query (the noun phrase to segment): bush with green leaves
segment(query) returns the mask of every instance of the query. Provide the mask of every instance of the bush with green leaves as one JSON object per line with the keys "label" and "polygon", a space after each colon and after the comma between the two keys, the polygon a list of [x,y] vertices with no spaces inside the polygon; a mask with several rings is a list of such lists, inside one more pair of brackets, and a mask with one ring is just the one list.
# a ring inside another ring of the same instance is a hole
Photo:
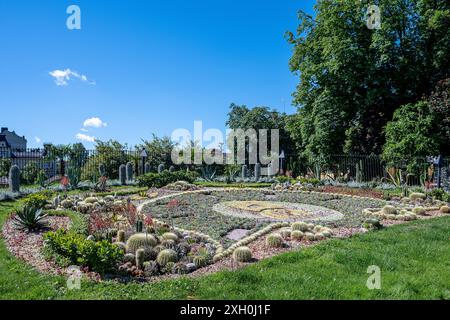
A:
{"label": "bush with green leaves", "polygon": [[107,241],[95,241],[87,240],[85,237],[63,229],[60,229],[55,232],[49,232],[44,235],[44,240],[45,246],[56,254],[66,258],[72,264],[80,266],[87,267],[91,270],[102,274],[114,271],[118,263],[123,257],[123,252],[121,248]]}
{"label": "bush with green leaves", "polygon": [[160,173],[149,173],[138,177],[138,182],[139,186],[144,186],[150,188],[160,188],[165,186],[171,183],[179,181],[185,181],[191,183],[195,181],[198,175],[196,172],[190,172],[180,171],[170,172],[167,170],[165,170]]}
{"label": "bush with green leaves", "polygon": [[8,177],[10,168],[11,168],[12,164],[11,160],[9,159],[4,158],[0,158],[0,177]]}
{"label": "bush with green leaves", "polygon": [[22,169],[21,174],[21,178],[23,183],[26,184],[34,184],[37,180],[38,175],[40,171],[40,170],[37,164],[33,162],[30,162]]}
{"label": "bush with green leaves", "polygon": [[50,203],[53,193],[49,191],[44,191],[36,193],[27,196],[24,200],[24,202],[26,205],[38,208],[43,208],[48,204]]}
{"label": "bush with green leaves", "polygon": [[18,209],[13,217],[15,223],[18,228],[29,231],[34,231],[42,228],[46,226],[44,219],[49,215],[43,212],[42,208],[40,208],[28,205],[24,205],[21,209]]}

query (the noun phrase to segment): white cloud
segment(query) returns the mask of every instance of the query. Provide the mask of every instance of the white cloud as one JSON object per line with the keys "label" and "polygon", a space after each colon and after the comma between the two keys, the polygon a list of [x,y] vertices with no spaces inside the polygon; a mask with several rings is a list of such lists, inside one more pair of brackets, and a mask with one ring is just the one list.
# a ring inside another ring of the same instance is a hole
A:
{"label": "white cloud", "polygon": [[86,119],[83,124],[83,125],[85,128],[90,127],[97,128],[106,127],[107,125],[107,123],[102,121],[99,117],[93,117]]}
{"label": "white cloud", "polygon": [[93,142],[91,143],[95,142],[95,137],[80,133],[78,133],[77,135],[76,133],[76,138],[79,140],[87,142]]}
{"label": "white cloud", "polygon": [[88,132],[89,130],[85,128],[84,128],[79,129],[83,132]]}
{"label": "white cloud", "polygon": [[36,135],[35,139],[36,143],[40,143],[43,141],[38,137]]}
{"label": "white cloud", "polygon": [[49,72],[49,75],[54,78],[56,85],[60,86],[64,86],[68,85],[68,81],[73,80],[71,79],[76,78],[80,80],[89,84],[93,85],[97,84],[93,81],[89,81],[87,77],[87,76],[77,73],[79,72],[71,71],[70,69],[66,69],[64,70],[56,70]]}

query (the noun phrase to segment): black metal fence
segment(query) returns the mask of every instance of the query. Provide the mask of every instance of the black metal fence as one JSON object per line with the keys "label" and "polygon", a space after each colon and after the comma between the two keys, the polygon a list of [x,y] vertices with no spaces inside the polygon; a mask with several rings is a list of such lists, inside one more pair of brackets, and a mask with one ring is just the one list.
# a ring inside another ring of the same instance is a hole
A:
{"label": "black metal fence", "polygon": [[[70,150],[66,151],[41,149],[13,150],[6,148],[0,148],[0,185],[7,185],[7,176],[11,165],[16,165],[21,169],[23,181],[27,184],[35,184],[39,176],[44,176],[47,183],[56,181],[73,169],[79,170],[82,180],[97,181],[100,176],[99,165],[104,165],[106,176],[110,179],[119,179],[119,165],[132,162],[135,176],[141,175],[145,169],[143,161],[154,160],[151,164],[151,171],[156,172],[159,163],[170,165],[170,154],[158,155],[148,155],[148,159],[142,159],[142,150]],[[297,176],[311,176],[323,179],[329,179],[362,182],[380,181],[391,182],[401,178],[410,185],[421,185],[428,181],[436,182],[437,174],[436,166],[432,165],[426,157],[410,159],[409,161],[398,161],[394,163],[386,163],[379,155],[331,155],[325,158],[302,159],[297,157],[287,155],[281,162],[284,171],[289,171]],[[444,157],[441,168],[441,180],[447,184],[450,176],[450,159]],[[204,170],[197,166],[200,172]]]}

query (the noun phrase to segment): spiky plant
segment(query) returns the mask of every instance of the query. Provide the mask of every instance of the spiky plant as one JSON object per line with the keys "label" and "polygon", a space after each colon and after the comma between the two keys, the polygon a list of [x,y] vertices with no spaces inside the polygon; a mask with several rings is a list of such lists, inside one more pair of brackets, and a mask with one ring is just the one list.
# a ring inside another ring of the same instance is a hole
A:
{"label": "spiky plant", "polygon": [[127,244],[127,251],[132,253],[141,248],[149,247],[153,247],[157,245],[157,241],[155,237],[154,236],[143,233],[138,233],[133,235],[128,239]]}
{"label": "spiky plant", "polygon": [[162,235],[163,239],[167,240],[171,240],[175,242],[178,241],[178,237],[175,233],[169,232],[167,232]]}
{"label": "spiky plant", "polygon": [[412,212],[417,215],[424,215],[426,214],[426,210],[422,207],[416,207],[412,209]]}
{"label": "spiky plant", "polygon": [[166,250],[162,250],[158,255],[156,260],[159,265],[161,266],[165,266],[167,263],[172,262],[177,262],[178,258],[178,256],[176,252],[174,250],[170,249],[164,249]]}
{"label": "spiky plant", "polygon": [[30,231],[34,231],[42,228],[46,226],[45,219],[48,215],[43,212],[43,209],[34,207],[34,206],[25,205],[25,206],[18,210],[16,212],[13,218],[16,224],[20,229]]}
{"label": "spiky plant", "polygon": [[185,263],[181,262],[179,262],[174,265],[172,269],[172,273],[182,275],[182,274],[186,274],[188,273],[188,269]]}
{"label": "spiky plant", "polygon": [[117,241],[120,242],[125,242],[125,231],[123,230],[119,230],[117,234]]}
{"label": "spiky plant", "polygon": [[154,261],[147,261],[149,262],[144,262],[144,266],[143,264],[144,270],[144,274],[148,277],[158,275],[159,271],[159,267],[157,263]]}
{"label": "spiky plant", "polygon": [[291,238],[291,230],[289,229],[284,229],[280,231],[280,235],[284,238],[282,239],[285,239]]}
{"label": "spiky plant", "polygon": [[440,210],[441,213],[450,213],[450,207],[446,205],[445,205],[441,207]]}
{"label": "spiky plant", "polygon": [[425,195],[427,194],[421,193],[412,193],[409,198],[413,201],[420,200],[425,200],[427,196]]}
{"label": "spiky plant", "polygon": [[304,232],[308,230],[308,225],[304,222],[296,222],[291,225],[292,230],[297,231],[299,231]]}
{"label": "spiky plant", "polygon": [[391,205],[387,205],[382,208],[382,213],[386,215],[394,215],[398,214],[398,210],[393,206]]}
{"label": "spiky plant", "polygon": [[144,259],[145,253],[144,249],[138,249],[136,252],[136,266],[139,270],[143,270],[144,262],[145,262]]}
{"label": "spiky plant", "polygon": [[267,246],[271,247],[276,248],[282,247],[284,242],[282,236],[279,234],[272,234],[267,237],[266,242]]}
{"label": "spiky plant", "polygon": [[197,268],[202,268],[208,265],[209,261],[208,257],[205,255],[198,255],[193,257],[193,262]]}
{"label": "spiky plant", "polygon": [[302,231],[298,230],[295,230],[291,232],[291,238],[295,240],[301,240],[303,238],[304,234]]}
{"label": "spiky plant", "polygon": [[251,261],[252,257],[252,252],[248,247],[242,246],[244,247],[239,247],[236,249],[235,250],[233,254],[233,257],[236,262],[247,262]]}

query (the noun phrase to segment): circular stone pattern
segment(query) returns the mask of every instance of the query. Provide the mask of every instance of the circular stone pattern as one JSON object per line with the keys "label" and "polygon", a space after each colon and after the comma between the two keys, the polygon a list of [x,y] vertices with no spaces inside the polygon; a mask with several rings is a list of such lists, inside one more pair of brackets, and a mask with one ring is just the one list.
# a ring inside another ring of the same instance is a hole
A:
{"label": "circular stone pattern", "polygon": [[265,201],[229,201],[217,204],[213,207],[214,211],[224,215],[268,221],[286,221],[290,222],[295,221],[336,221],[344,218],[343,214],[337,211],[323,207],[299,203]]}

